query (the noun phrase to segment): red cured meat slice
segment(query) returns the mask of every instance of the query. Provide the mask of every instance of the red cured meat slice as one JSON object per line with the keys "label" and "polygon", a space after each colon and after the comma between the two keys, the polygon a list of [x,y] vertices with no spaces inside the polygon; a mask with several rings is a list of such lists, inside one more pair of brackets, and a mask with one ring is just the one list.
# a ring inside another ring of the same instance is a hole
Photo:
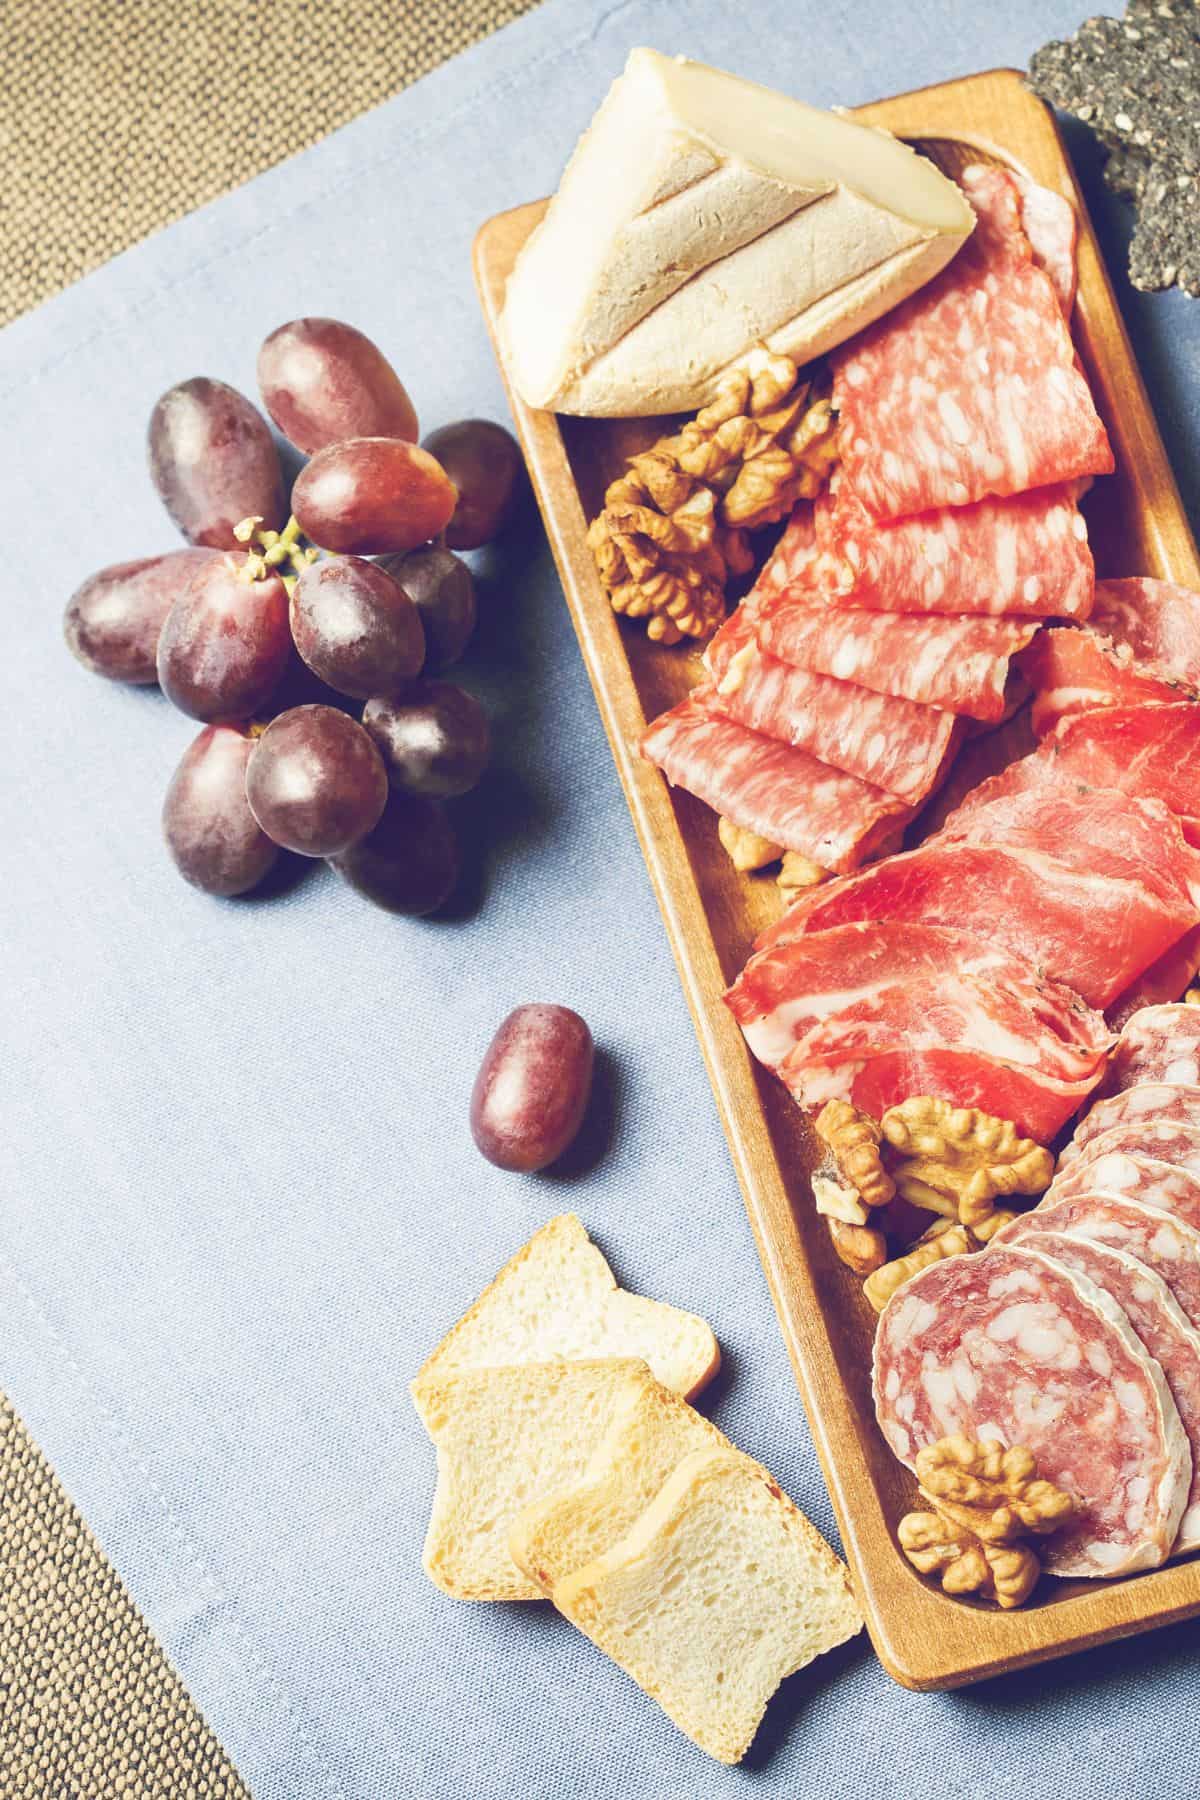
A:
{"label": "red cured meat slice", "polygon": [[1200,1336],[1161,1277],[1123,1249],[1048,1229],[1027,1233],[1018,1241],[1091,1280],[1119,1305],[1146,1351],[1161,1367],[1188,1440],[1193,1462],[1187,1503],[1171,1553],[1178,1556],[1200,1546]]}
{"label": "red cured meat slice", "polygon": [[798,587],[807,589],[811,565],[816,554],[815,527],[812,502],[800,501],[793,512],[783,533],[756,580],[749,599],[754,605],[761,605]]}
{"label": "red cured meat slice", "polygon": [[1090,627],[1129,653],[1138,664],[1196,688],[1200,688],[1200,593],[1172,583],[1148,578],[1128,578],[1097,583]]}
{"label": "red cured meat slice", "polygon": [[1094,1104],[1075,1129],[1071,1143],[1062,1152],[1060,1164],[1067,1167],[1091,1140],[1114,1127],[1146,1120],[1184,1123],[1200,1128],[1200,1086],[1145,1083],[1123,1090]]}
{"label": "red cured meat slice", "polygon": [[1141,1083],[1162,1082],[1174,1085],[1200,1086],[1200,1007],[1183,1004],[1164,1004],[1140,1010],[1126,1023],[1112,1056],[1102,1092],[1106,1095]]}
{"label": "red cured meat slice", "polygon": [[701,695],[694,696],[657,720],[643,738],[642,753],[662,770],[673,784],[684,788],[736,824],[784,847],[808,856],[824,867],[843,871],[866,859],[907,822],[913,812],[894,797],[818,760],[806,752],[764,737],[710,710]]}
{"label": "red cured meat slice", "polygon": [[1097,1164],[1110,1154],[1121,1153],[1143,1156],[1200,1177],[1200,1127],[1180,1121],[1151,1119],[1124,1122],[1091,1138],[1067,1164],[1066,1171],[1082,1180],[1088,1178],[1081,1172]]}
{"label": "red cured meat slice", "polygon": [[1077,277],[1077,260],[1076,256],[1078,225],[1075,210],[1071,203],[1059,194],[1037,184],[1019,172],[1013,171],[1012,176],[1019,192],[1021,220],[1035,261],[1048,275],[1065,318],[1069,319],[1074,305]]}
{"label": "red cured meat slice", "polygon": [[[1163,1003],[1176,1001],[1195,979],[1200,969],[1200,926],[1189,932],[1139,976],[1121,996],[1105,1012],[1113,1029],[1120,1031],[1136,1012]],[[1200,834],[1189,839],[1195,845],[1200,846]]]}
{"label": "red cured meat slice", "polygon": [[818,554],[801,577],[831,604],[886,611],[1087,619],[1093,604],[1094,570],[1085,524],[1071,487],[1053,486],[1000,500],[986,499],[970,505],[946,507],[889,523],[877,523],[843,482],[835,494],[823,494],[813,505]]}
{"label": "red cured meat slice", "polygon": [[1035,263],[1021,223],[1016,187],[1004,172],[988,168],[962,178],[978,217],[975,232],[945,271],[835,357],[834,397],[840,411],[843,478],[874,517],[894,518],[1111,471],[1113,456],[1082,373],[1051,281]]}
{"label": "red cured meat slice", "polygon": [[1110,1577],[1161,1564],[1173,1546],[1192,1482],[1188,1442],[1160,1367],[1140,1343],[1120,1307],[1091,1280],[1022,1245],[996,1245],[982,1255],[948,1259],[922,1271],[897,1291],[881,1316],[875,1342],[873,1388],[878,1421],[893,1452],[911,1468],[920,1448],[952,1433],[1026,1446],[1036,1455],[1040,1474],[1076,1495],[1080,1511],[1065,1529],[1045,1541],[1045,1567],[1060,1575]]}
{"label": "red cured meat slice", "polygon": [[1052,729],[1066,715],[1114,705],[1137,706],[1197,699],[1196,693],[1184,683],[1136,663],[1129,652],[1086,629],[1056,628],[1040,632],[1019,658],[1020,669],[1035,691],[1032,715],[1034,730],[1040,735]]}
{"label": "red cured meat slice", "polygon": [[1200,714],[1193,703],[1184,701],[1166,705],[1122,706],[1066,716],[1040,744],[1038,756],[1052,763],[1059,774],[1100,787],[1116,788],[1162,801],[1184,821],[1184,830],[1194,843],[1200,840]]}
{"label": "red cured meat slice", "polygon": [[1191,1324],[1200,1329],[1200,1232],[1184,1219],[1129,1194],[1086,1189],[1052,1202],[1048,1199],[1032,1211],[1019,1216],[995,1235],[991,1244],[1018,1243],[1048,1227],[1125,1251],[1162,1278]]}
{"label": "red cured meat slice", "polygon": [[1112,1149],[1090,1161],[1076,1158],[1058,1173],[1040,1204],[1046,1208],[1084,1193],[1103,1193],[1110,1196],[1124,1196],[1168,1213],[1200,1232],[1200,1179],[1195,1174],[1139,1151]]}
{"label": "red cured meat slice", "polygon": [[1124,991],[1139,972],[1200,918],[1200,910],[1182,896],[1164,898],[1137,882],[1070,867],[1047,852],[988,845],[942,843],[935,840],[800,898],[760,942],[766,946],[837,925],[866,920],[920,920],[959,927],[993,937],[1002,947],[1023,956],[1101,1010]]}
{"label": "red cured meat slice", "polygon": [[957,747],[961,728],[953,715],[800,668],[765,654],[751,641],[730,660],[712,695],[711,706],[750,729],[792,745],[915,806],[929,795]]}
{"label": "red cured meat slice", "polygon": [[1100,1076],[1111,1039],[1101,1020],[1070,991],[1043,978],[1029,962],[972,933],[921,923],[887,921],[835,927],[755,955],[725,997],[755,1056],[778,1072],[802,1107],[818,1107],[831,1097],[848,1098],[875,1115],[914,1093],[937,1093],[959,1105],[977,1106],[1018,1123],[1023,1132],[1047,1142],[1084,1100]]}

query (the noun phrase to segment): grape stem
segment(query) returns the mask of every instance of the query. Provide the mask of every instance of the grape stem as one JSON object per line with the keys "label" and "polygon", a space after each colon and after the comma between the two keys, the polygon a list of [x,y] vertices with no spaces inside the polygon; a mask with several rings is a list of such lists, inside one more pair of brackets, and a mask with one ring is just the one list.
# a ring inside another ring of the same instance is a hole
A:
{"label": "grape stem", "polygon": [[[319,557],[318,549],[305,541],[296,517],[291,515],[281,533],[271,529],[264,530],[261,516],[249,516],[234,526],[234,534],[238,541],[247,545],[246,561],[240,578],[249,583],[264,579],[271,570],[279,571],[281,581],[290,595],[301,572]],[[282,567],[287,562],[290,572],[284,573]]]}

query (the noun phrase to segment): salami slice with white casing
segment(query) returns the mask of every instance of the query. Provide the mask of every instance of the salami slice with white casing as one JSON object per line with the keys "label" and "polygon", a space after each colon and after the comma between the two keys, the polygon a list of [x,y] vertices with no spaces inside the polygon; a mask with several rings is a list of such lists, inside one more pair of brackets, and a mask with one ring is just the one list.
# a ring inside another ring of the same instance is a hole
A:
{"label": "salami slice with white casing", "polygon": [[1111,1059],[1100,1093],[1105,1096],[1142,1083],[1156,1082],[1177,1085],[1200,1085],[1200,1007],[1177,1003],[1148,1007],[1134,1014],[1125,1025]]}
{"label": "salami slice with white casing", "polygon": [[1104,1131],[1089,1140],[1066,1167],[1072,1171],[1095,1167],[1097,1162],[1114,1153],[1123,1153],[1147,1157],[1200,1177],[1200,1127],[1179,1121],[1150,1119],[1126,1122]]}
{"label": "salami slice with white casing", "polygon": [[1099,1102],[1086,1113],[1076,1128],[1072,1140],[1061,1153],[1060,1166],[1067,1166],[1091,1140],[1113,1128],[1130,1123],[1152,1120],[1200,1127],[1200,1086],[1145,1083],[1126,1089]]}
{"label": "salami slice with white casing", "polygon": [[1042,1205],[1014,1219],[993,1237],[992,1244],[1018,1244],[1048,1228],[1123,1250],[1160,1276],[1193,1326],[1200,1330],[1200,1232],[1180,1218],[1126,1194],[1083,1192]]}
{"label": "salami slice with white casing", "polygon": [[1159,1566],[1171,1552],[1191,1487],[1191,1451],[1162,1370],[1141,1344],[1120,1306],[1092,1281],[1035,1250],[1009,1243],[975,1256],[946,1259],[920,1272],[898,1290],[881,1315],[875,1343],[874,1390],[878,1420],[891,1449],[912,1469],[919,1449],[953,1433],[1027,1447],[1034,1454],[1041,1475],[1076,1497],[1080,1511],[1063,1531],[1044,1541],[1044,1567],[1063,1576],[1112,1577]]}
{"label": "salami slice with white casing", "polygon": [[1046,1208],[1076,1194],[1094,1192],[1131,1197],[1162,1210],[1200,1230],[1200,1176],[1142,1153],[1114,1150],[1092,1161],[1076,1158],[1057,1174],[1039,1205]]}
{"label": "salami slice with white casing", "polygon": [[1020,1241],[1093,1281],[1119,1304],[1147,1352],[1160,1364],[1187,1435],[1192,1455],[1192,1475],[1187,1504],[1171,1554],[1182,1554],[1200,1546],[1200,1337],[1161,1277],[1123,1249],[1048,1229],[1043,1233],[1028,1233]]}

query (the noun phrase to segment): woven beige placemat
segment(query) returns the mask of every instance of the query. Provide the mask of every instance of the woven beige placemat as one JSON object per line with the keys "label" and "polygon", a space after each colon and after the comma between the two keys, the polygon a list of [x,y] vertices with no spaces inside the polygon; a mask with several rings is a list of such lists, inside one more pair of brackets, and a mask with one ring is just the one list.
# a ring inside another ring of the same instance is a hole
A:
{"label": "woven beige placemat", "polygon": [[0,189],[0,325],[145,236],[332,131],[534,5],[536,0],[0,0],[0,143],[6,167]]}
{"label": "woven beige placemat", "polygon": [[[316,140],[534,5],[533,0],[86,0],[0,0],[0,141],[6,173],[0,188],[0,324],[12,318],[146,235]],[[107,1560],[24,1427],[0,1394],[0,1800],[248,1800],[248,1794]]]}

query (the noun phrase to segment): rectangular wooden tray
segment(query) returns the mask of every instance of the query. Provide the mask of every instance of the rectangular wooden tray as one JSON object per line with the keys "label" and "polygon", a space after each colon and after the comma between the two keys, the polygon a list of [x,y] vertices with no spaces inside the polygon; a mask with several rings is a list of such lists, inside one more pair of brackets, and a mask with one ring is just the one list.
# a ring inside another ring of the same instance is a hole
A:
{"label": "rectangular wooden tray", "polygon": [[[584,533],[626,456],[659,436],[664,422],[572,419],[529,409],[509,387],[509,398],[578,637],[675,955],[746,1204],[875,1649],[890,1675],[911,1689],[948,1688],[1200,1613],[1200,1560],[1123,1581],[1048,1583],[1033,1605],[1014,1613],[949,1599],[914,1573],[895,1545],[895,1526],[914,1498],[913,1481],[888,1450],[875,1424],[868,1380],[874,1318],[856,1282],[836,1260],[810,1194],[811,1136],[783,1087],[753,1062],[720,996],[748,955],[753,938],[780,909],[773,881],[738,876],[718,844],[713,814],[685,793],[675,792],[636,752],[646,722],[678,701],[700,676],[697,654],[650,645],[643,632],[614,618],[596,575]],[[1154,575],[1200,588],[1200,562],[1084,205],[1052,116],[1011,71],[994,71],[865,106],[855,116],[917,143],[951,173],[977,159],[1015,167],[1071,199],[1080,217],[1079,290],[1073,325],[1077,345],[1114,446],[1118,473],[1097,485],[1088,523],[1101,573]],[[540,201],[497,216],[483,226],[476,241],[476,277],[494,344],[507,279],[517,253],[545,207]],[[1024,746],[1023,721],[979,741],[956,771],[949,800]]]}

